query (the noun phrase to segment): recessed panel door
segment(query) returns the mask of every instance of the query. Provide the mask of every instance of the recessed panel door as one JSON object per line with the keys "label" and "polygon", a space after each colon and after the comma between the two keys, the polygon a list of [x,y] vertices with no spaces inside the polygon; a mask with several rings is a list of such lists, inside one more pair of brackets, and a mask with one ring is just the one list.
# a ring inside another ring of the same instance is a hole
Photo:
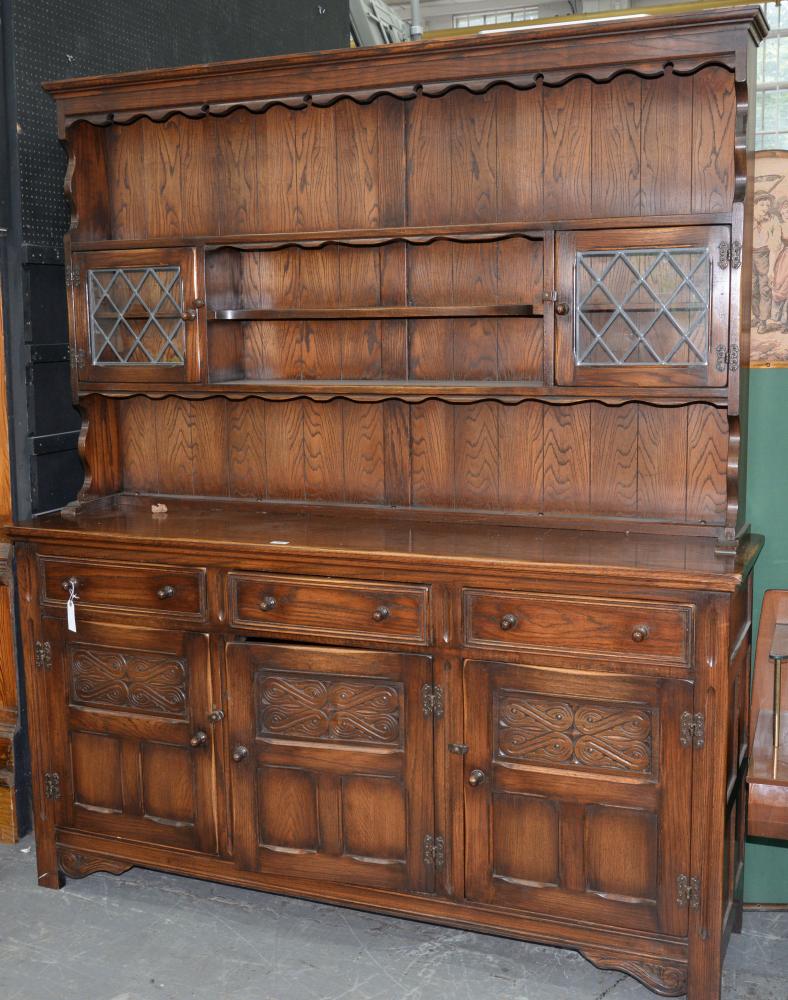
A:
{"label": "recessed panel door", "polygon": [[682,744],[681,715],[692,706],[692,687],[689,681],[570,672],[500,663],[465,662],[465,732],[469,750],[465,758],[466,849],[466,895],[472,900],[608,925],[681,935],[687,932],[687,909],[677,903],[677,879],[688,872],[689,855],[691,748]]}
{"label": "recessed panel door", "polygon": [[207,636],[78,622],[78,633],[67,632],[64,623],[47,621],[44,627],[52,649],[54,727],[62,731],[52,742],[60,756],[60,825],[148,843],[177,846],[214,854],[217,850],[212,756],[216,728],[210,723],[211,701]]}
{"label": "recessed panel door", "polygon": [[227,682],[232,761],[230,765],[235,851],[238,863],[247,869],[282,875],[380,887],[426,891],[432,888],[433,859],[424,855],[433,830],[432,751],[432,718],[423,705],[423,689],[431,684],[431,658],[424,656],[239,642],[227,645]]}

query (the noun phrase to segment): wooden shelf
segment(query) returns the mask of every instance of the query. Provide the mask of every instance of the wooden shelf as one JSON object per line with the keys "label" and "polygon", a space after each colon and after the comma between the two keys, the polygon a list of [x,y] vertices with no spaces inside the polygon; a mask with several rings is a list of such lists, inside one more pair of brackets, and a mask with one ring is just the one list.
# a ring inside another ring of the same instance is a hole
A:
{"label": "wooden shelf", "polygon": [[88,240],[74,238],[70,247],[75,252],[159,248],[178,246],[199,246],[208,248],[231,247],[255,249],[276,248],[288,245],[315,247],[325,244],[378,245],[399,240],[414,243],[423,243],[441,239],[465,241],[492,241],[519,235],[539,238],[544,231],[587,230],[649,226],[704,225],[729,224],[731,219],[730,212],[685,215],[601,217],[550,220],[543,217],[508,223],[489,223],[454,225],[384,227],[372,229],[306,231],[302,232],[205,234],[154,237],[138,240],[118,239]]}
{"label": "wooden shelf", "polygon": [[213,322],[230,321],[325,319],[330,320],[365,319],[424,318],[525,317],[541,317],[543,314],[536,314],[531,304],[516,305],[440,306],[376,306],[333,308],[314,307],[278,309],[224,309],[208,311],[208,320]]}
{"label": "wooden shelf", "polygon": [[206,384],[185,383],[142,386],[138,383],[109,382],[92,384],[80,382],[79,397],[95,394],[119,397],[142,395],[153,397],[175,395],[184,398],[205,398],[211,396],[238,398],[254,396],[273,400],[303,397],[323,400],[342,397],[357,400],[374,401],[392,399],[419,401],[432,398],[463,402],[498,400],[513,402],[535,400],[558,404],[594,401],[614,406],[640,401],[660,406],[678,406],[704,402],[724,409],[727,404],[727,390],[715,388],[683,392],[674,387],[646,387],[635,390],[631,387],[552,386],[520,382],[495,382],[391,380],[235,379],[226,378]]}

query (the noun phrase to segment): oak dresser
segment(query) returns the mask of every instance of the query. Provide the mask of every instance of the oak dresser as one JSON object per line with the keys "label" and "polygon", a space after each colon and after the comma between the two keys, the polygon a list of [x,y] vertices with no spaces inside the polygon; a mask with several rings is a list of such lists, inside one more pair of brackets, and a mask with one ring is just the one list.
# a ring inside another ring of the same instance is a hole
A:
{"label": "oak dresser", "polygon": [[748,531],[744,499],[751,206],[751,90],[755,48],[767,30],[759,8],[739,6],[383,47],[49,83],[69,157],[66,189],[74,211],[66,245],[74,399],[83,413],[84,488],[71,507],[13,527],[32,742],[39,884],[138,865],[573,948],[601,967],[626,970],[659,994],[718,999],[724,946],[740,923],[752,571],[762,540]]}

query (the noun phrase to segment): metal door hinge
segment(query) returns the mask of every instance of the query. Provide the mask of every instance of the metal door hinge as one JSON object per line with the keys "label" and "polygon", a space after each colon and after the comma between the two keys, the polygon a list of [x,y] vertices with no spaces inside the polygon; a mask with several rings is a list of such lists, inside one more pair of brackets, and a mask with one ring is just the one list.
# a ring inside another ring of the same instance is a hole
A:
{"label": "metal door hinge", "polygon": [[59,800],[61,795],[60,780],[59,774],[54,772],[45,772],[44,777],[45,797],[49,800]]}
{"label": "metal door hinge", "polygon": [[76,265],[65,267],[65,283],[67,287],[74,287],[80,284],[80,268]]}
{"label": "metal door hinge", "polygon": [[716,349],[716,370],[723,373],[727,370],[734,372],[738,371],[740,358],[739,347],[735,345],[728,349],[719,344]]}
{"label": "metal door hinge", "polygon": [[703,748],[705,741],[705,716],[701,713],[692,714],[688,711],[684,711],[680,718],[680,742],[682,746],[687,747],[691,745],[698,749]]}
{"label": "metal door hinge", "polygon": [[700,905],[700,879],[694,876],[691,877],[681,873],[677,878],[677,896],[676,901],[679,907],[683,907],[688,906],[693,909],[698,909]]}
{"label": "metal door hinge", "polygon": [[440,836],[434,837],[428,834],[424,839],[424,863],[439,869],[443,868],[445,861],[445,843],[444,838]]}
{"label": "metal door hinge", "polygon": [[425,718],[432,716],[435,718],[441,718],[444,713],[443,691],[439,685],[424,684],[421,692],[423,713]]}
{"label": "metal door hinge", "polygon": [[730,266],[733,269],[739,269],[742,264],[742,246],[741,242],[736,240],[731,243],[724,241],[719,244],[718,251],[718,264],[721,269],[726,269]]}
{"label": "metal door hinge", "polygon": [[35,642],[34,651],[35,649],[35,664],[37,669],[45,671],[49,671],[52,666],[52,654],[51,643],[48,641],[42,641],[40,640]]}

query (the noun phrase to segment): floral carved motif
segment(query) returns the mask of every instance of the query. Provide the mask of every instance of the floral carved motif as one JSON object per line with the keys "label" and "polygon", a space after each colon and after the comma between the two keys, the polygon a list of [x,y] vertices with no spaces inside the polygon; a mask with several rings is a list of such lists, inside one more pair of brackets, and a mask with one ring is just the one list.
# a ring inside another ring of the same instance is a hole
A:
{"label": "floral carved motif", "polygon": [[64,848],[60,848],[57,855],[59,869],[69,878],[82,878],[97,872],[104,872],[112,874],[121,874],[129,870],[132,866],[126,862],[94,855],[86,855]]}
{"label": "floral carved motif", "polygon": [[498,697],[497,714],[498,757],[557,766],[580,766],[640,773],[652,773],[653,713],[640,707],[613,703],[583,703],[516,691],[501,691]]}
{"label": "floral carved motif", "polygon": [[256,675],[257,734],[314,740],[398,745],[401,737],[400,722],[401,685],[373,680],[326,676],[319,679],[312,675],[284,674],[262,671]]}
{"label": "floral carved motif", "polygon": [[147,652],[111,650],[75,644],[71,652],[71,698],[73,704],[125,709],[152,714],[182,717],[186,714],[187,690],[187,667],[185,662],[170,655]]}
{"label": "floral carved motif", "polygon": [[582,949],[582,954],[591,962],[601,968],[619,970],[625,972],[641,981],[646,987],[662,996],[683,996],[687,990],[687,969],[685,965],[663,961],[654,961],[588,949]]}

